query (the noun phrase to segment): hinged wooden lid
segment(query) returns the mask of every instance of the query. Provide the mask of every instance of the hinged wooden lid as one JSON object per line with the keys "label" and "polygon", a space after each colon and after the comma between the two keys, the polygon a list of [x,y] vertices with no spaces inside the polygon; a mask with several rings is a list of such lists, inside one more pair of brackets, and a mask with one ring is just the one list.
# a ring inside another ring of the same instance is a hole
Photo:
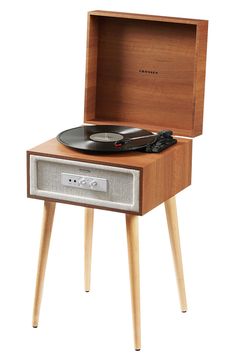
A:
{"label": "hinged wooden lid", "polygon": [[131,126],[157,131],[161,129],[172,129],[176,135],[196,136],[202,133],[206,53],[208,21],[204,20],[187,19],[98,11],[88,13],[87,63],[86,73],[85,122],[96,124],[111,124]]}

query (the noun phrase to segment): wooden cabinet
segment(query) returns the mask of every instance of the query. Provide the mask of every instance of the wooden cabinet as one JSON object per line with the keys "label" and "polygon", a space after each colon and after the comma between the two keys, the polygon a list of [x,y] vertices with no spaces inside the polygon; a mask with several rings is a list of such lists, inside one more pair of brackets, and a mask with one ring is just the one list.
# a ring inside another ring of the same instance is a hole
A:
{"label": "wooden cabinet", "polygon": [[185,313],[187,309],[176,208],[175,195],[191,184],[192,152],[192,137],[202,134],[207,33],[208,22],[204,20],[188,19],[99,11],[93,11],[88,14],[87,53],[84,121],[86,125],[95,124],[130,126],[155,131],[171,129],[177,137],[177,144],[158,154],[137,151],[109,154],[89,154],[71,149],[52,139],[28,151],[27,160],[28,197],[45,200],[44,211],[33,317],[33,328],[38,326],[39,312],[51,232],[56,202],[69,203],[85,207],[85,259],[85,290],[90,291],[91,254],[94,207],[113,211],[126,213],[127,238],[129,261],[135,349],[139,350],[141,346],[140,333],[140,298],[139,275],[138,218],[164,202],[166,213],[179,293],[181,309]]}

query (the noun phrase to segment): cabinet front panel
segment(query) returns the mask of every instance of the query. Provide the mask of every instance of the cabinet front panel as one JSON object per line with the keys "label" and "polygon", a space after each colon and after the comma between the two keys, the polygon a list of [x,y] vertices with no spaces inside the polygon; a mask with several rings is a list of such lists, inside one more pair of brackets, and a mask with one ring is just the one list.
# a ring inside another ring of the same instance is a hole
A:
{"label": "cabinet front panel", "polygon": [[67,160],[56,158],[30,155],[30,190],[29,188],[30,195],[52,199],[107,208],[127,211],[138,212],[139,210],[140,174],[139,170],[124,168],[84,162]]}

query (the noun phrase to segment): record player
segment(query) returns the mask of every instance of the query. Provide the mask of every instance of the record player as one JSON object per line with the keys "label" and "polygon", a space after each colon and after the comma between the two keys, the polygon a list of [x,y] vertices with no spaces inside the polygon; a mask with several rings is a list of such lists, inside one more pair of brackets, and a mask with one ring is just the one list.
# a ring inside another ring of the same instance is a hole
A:
{"label": "record player", "polygon": [[[55,138],[27,151],[28,197],[44,200],[44,213],[33,318],[33,326],[37,328],[47,256],[56,202],[73,204],[85,207],[85,290],[90,291],[90,279],[93,209],[98,208],[126,214],[127,234],[133,313],[135,349],[140,350],[140,310],[138,248],[138,216],[142,216],[160,204],[165,203],[167,219],[175,265],[181,308],[184,313],[187,309],[176,212],[175,195],[191,184],[192,138],[202,133],[207,35],[207,21],[201,20],[98,11],[88,13],[87,53],[84,128],[105,126],[92,141],[103,143],[107,133],[113,133],[112,144],[116,147],[115,152],[103,152],[105,145],[100,151],[88,152],[64,145]],[[158,154],[141,152],[141,148],[123,151],[119,131],[109,132],[109,126],[118,128],[127,127],[137,128],[155,134],[163,129],[171,129],[178,140],[176,144]]]}

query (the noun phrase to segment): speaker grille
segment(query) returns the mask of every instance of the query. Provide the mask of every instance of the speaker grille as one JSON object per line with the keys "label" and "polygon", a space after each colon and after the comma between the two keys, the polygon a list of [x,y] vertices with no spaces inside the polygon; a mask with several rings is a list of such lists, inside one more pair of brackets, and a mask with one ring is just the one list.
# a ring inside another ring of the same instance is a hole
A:
{"label": "speaker grille", "polygon": [[[30,194],[33,195],[58,200],[62,200],[74,202],[81,204],[89,204],[95,206],[105,207],[122,210],[139,212],[139,184],[140,174],[139,170],[124,168],[110,166],[98,164],[47,157],[31,155],[30,158]],[[108,185],[107,192],[101,192],[90,189],[85,189],[66,186],[61,184],[61,173],[68,173],[80,176],[86,176],[107,179]]]}

